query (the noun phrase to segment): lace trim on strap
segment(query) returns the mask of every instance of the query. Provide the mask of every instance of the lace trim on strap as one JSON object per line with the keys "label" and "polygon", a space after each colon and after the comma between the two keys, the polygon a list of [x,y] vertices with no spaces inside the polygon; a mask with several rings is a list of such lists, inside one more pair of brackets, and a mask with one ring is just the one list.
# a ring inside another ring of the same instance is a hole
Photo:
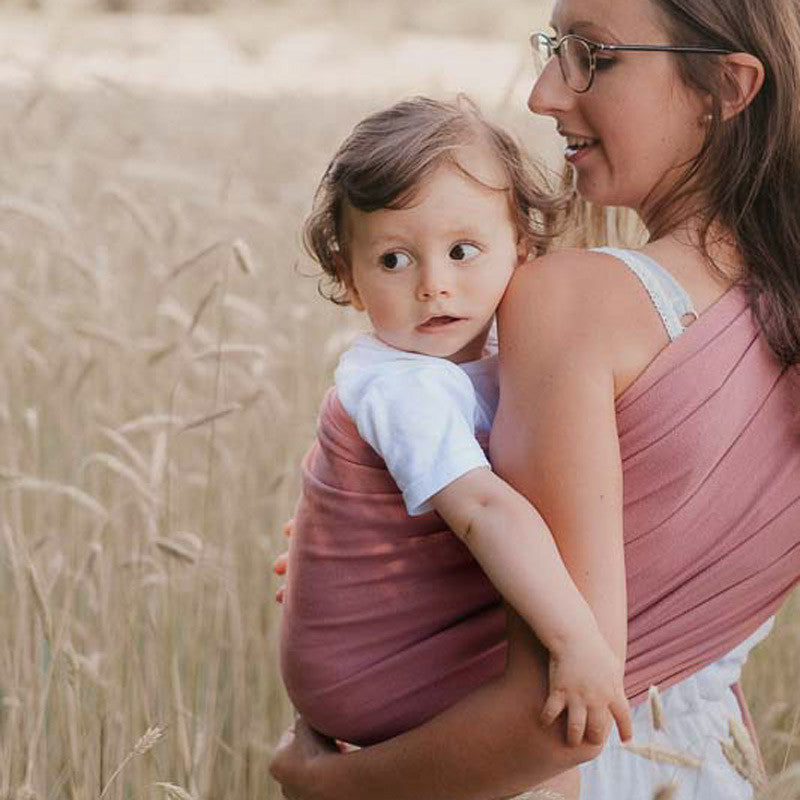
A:
{"label": "lace trim on strap", "polygon": [[693,322],[698,316],[689,295],[673,276],[653,259],[641,252],[611,247],[593,248],[593,251],[606,253],[619,259],[632,271],[644,286],[663,322],[671,341],[677,339],[685,330],[683,319],[687,316],[691,316]]}

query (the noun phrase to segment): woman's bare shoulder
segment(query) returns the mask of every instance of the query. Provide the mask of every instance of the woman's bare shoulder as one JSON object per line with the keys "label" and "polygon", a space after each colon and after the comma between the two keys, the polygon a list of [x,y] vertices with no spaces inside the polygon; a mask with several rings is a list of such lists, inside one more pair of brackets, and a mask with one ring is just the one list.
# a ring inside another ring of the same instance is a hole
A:
{"label": "woman's bare shoulder", "polygon": [[623,315],[629,302],[626,297],[633,294],[631,278],[623,264],[614,257],[605,253],[582,249],[562,249],[527,261],[516,270],[504,302],[505,311],[536,309],[543,313],[542,323],[569,325],[573,329],[611,322]]}
{"label": "woman's bare shoulder", "polygon": [[514,283],[524,291],[547,289],[564,293],[578,299],[583,296],[596,296],[598,287],[607,287],[626,282],[625,267],[617,258],[606,253],[585,249],[565,248],[529,260],[519,267],[515,275]]}
{"label": "woman's bare shoulder", "polygon": [[569,348],[572,359],[596,359],[618,376],[639,373],[666,342],[665,330],[642,284],[621,261],[610,254],[582,249],[562,249],[528,261],[517,269],[501,307],[499,317],[502,343],[528,350],[541,348],[551,352]]}

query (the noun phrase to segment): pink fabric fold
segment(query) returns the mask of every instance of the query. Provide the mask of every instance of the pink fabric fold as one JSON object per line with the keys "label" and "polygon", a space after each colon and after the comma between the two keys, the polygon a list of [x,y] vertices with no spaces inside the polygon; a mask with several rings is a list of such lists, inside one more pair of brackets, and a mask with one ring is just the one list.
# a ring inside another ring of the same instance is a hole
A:
{"label": "pink fabric fold", "polygon": [[797,371],[782,371],[754,323],[743,292],[735,288],[727,293],[652,363],[644,375],[617,400],[617,417],[623,461],[625,541],[629,612],[626,688],[631,699],[640,699],[652,683],[666,688],[727,653],[774,613],[800,576],[800,384]]}
{"label": "pink fabric fold", "polygon": [[[663,352],[616,402],[624,473],[624,537],[628,577],[629,637],[626,688],[634,703],[642,700],[650,684],[666,687],[726,654],[772,615],[800,576],[800,389],[796,372],[781,371],[756,328],[742,292],[734,288]],[[435,514],[408,518],[400,493],[377,455],[358,435],[332,390],[322,404],[317,440],[303,463],[303,492],[297,510],[282,628],[281,667],[287,690],[298,711],[319,731],[358,744],[372,744],[422,723],[503,670],[505,654],[504,619],[498,595],[466,549]]]}

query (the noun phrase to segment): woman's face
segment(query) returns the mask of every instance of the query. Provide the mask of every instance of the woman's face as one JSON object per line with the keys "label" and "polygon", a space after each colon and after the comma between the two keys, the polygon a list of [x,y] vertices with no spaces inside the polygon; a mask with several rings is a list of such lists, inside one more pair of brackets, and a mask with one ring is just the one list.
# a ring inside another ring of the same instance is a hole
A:
{"label": "woman's face", "polygon": [[[565,85],[556,57],[551,59],[534,85],[528,102],[532,112],[554,117],[559,133],[565,137],[565,156],[575,168],[577,189],[582,197],[599,205],[633,207],[644,219],[657,202],[665,196],[703,144],[705,107],[701,98],[682,83],[673,54],[660,52],[616,52],[597,56],[597,67],[591,89],[580,95]],[[556,0],[550,21],[557,37],[572,32],[602,44],[670,44],[651,0]]]}

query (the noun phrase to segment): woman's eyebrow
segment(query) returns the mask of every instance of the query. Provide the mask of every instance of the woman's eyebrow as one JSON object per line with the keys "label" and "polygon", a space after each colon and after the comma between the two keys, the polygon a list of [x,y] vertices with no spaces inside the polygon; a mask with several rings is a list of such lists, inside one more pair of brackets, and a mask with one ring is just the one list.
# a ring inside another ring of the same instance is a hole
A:
{"label": "woman's eyebrow", "polygon": [[[617,37],[614,36],[612,32],[594,22],[587,20],[579,20],[574,22],[566,29],[566,34],[577,33],[585,35],[591,35],[593,34],[610,41],[618,41]],[[547,24],[558,34],[560,33],[559,26],[552,20]]]}
{"label": "woman's eyebrow", "polygon": [[594,22],[588,21],[577,21],[570,28],[570,32],[573,32],[598,35],[602,38],[612,40],[618,40],[611,31]]}

